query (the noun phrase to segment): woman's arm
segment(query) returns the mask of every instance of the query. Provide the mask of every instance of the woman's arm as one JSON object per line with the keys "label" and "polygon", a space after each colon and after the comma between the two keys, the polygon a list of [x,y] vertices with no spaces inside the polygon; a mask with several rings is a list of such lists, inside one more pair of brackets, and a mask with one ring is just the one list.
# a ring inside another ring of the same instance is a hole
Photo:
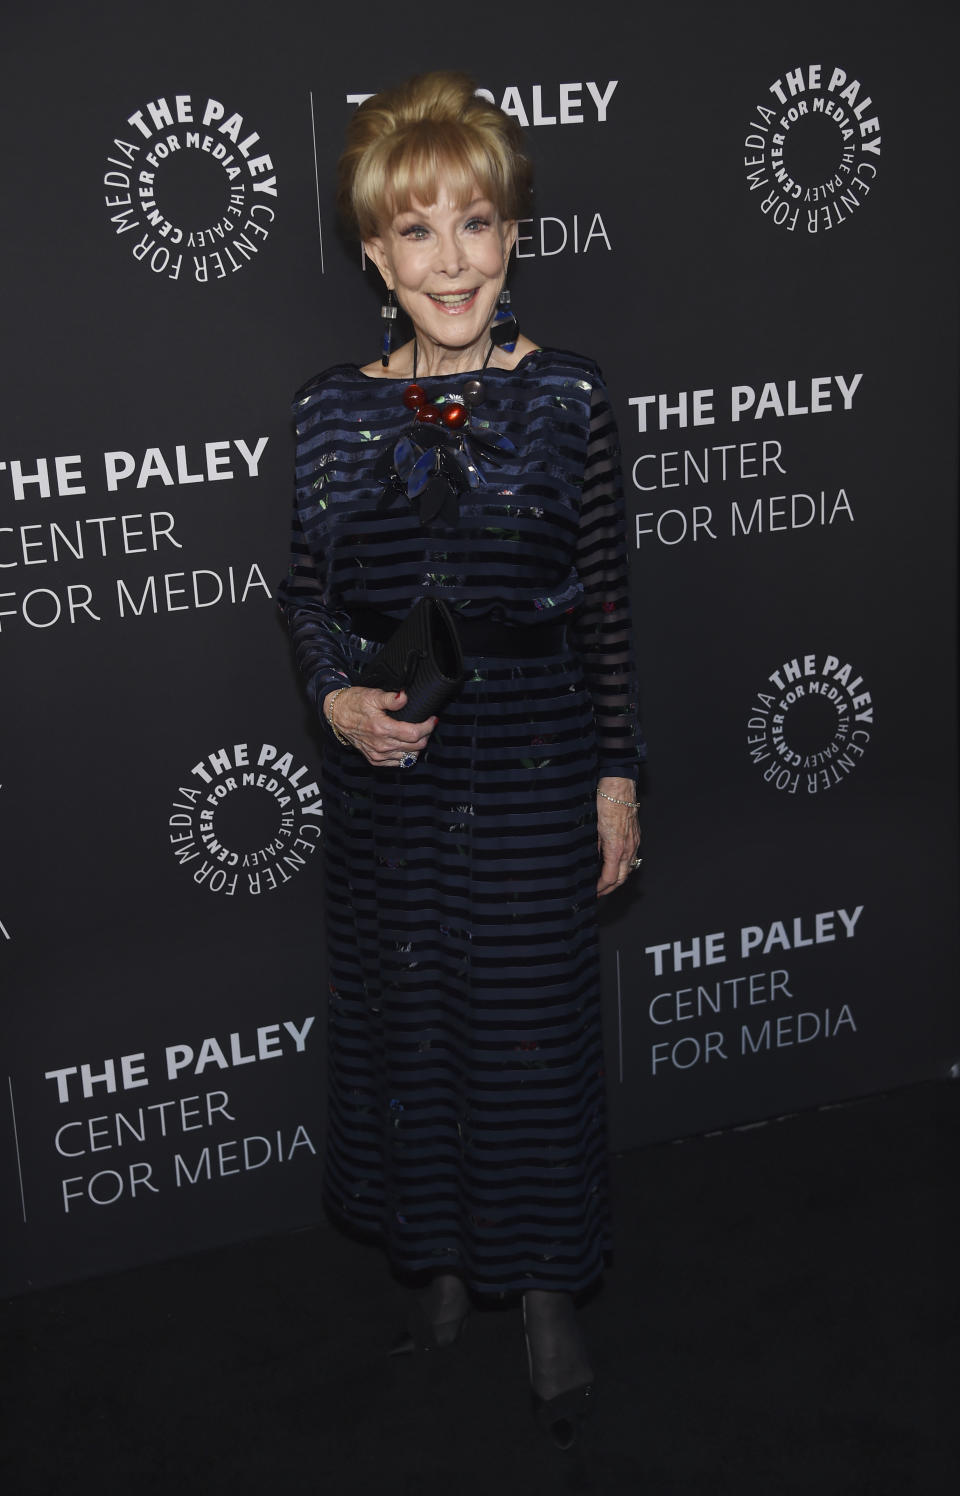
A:
{"label": "woman's arm", "polygon": [[593,392],[575,566],[583,587],[583,603],[574,621],[574,639],[582,660],[594,708],[600,775],[597,802],[598,842],[603,864],[597,886],[599,896],[614,890],[627,877],[640,840],[636,809],[636,776],[646,753],[639,726],[638,687],[632,644],[619,440],[606,389],[599,383]]}
{"label": "woman's arm", "polygon": [[298,492],[294,505],[289,572],[278,590],[278,603],[292,638],[296,662],[305,680],[308,696],[319,715],[326,721],[323,706],[326,697],[334,690],[351,684],[344,642],[344,619],[324,602],[322,571],[308,545],[304,533]]}
{"label": "woman's arm", "polygon": [[591,404],[590,431],[584,475],[575,564],[583,589],[583,601],[575,617],[572,634],[583,664],[594,708],[600,775],[635,780],[645,752],[639,725],[638,688],[632,644],[619,442],[607,392],[601,383],[594,390]]}

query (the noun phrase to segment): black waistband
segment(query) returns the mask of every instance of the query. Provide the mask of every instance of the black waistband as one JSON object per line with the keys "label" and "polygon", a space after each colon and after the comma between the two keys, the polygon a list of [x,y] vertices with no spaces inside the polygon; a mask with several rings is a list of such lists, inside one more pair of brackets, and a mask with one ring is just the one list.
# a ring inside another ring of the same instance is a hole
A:
{"label": "black waistband", "polygon": [[[566,627],[562,624],[534,624],[527,626],[516,626],[484,619],[465,619],[452,614],[464,655],[484,655],[523,659],[563,654],[566,647]],[[351,610],[351,629],[361,637],[383,644],[392,636],[400,621],[376,610],[360,607]]]}

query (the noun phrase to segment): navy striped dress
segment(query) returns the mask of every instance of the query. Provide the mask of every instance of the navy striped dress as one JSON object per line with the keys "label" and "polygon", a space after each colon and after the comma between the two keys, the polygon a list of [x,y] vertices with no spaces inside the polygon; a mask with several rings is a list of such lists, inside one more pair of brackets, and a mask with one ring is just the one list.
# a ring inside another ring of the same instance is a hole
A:
{"label": "navy striped dress", "polygon": [[[485,399],[471,421],[508,436],[515,452],[482,465],[485,482],[460,500],[459,524],[423,524],[405,496],[388,493],[373,471],[381,454],[411,423],[400,397],[407,381],[372,378],[345,364],[318,375],[296,396],[297,481],[291,568],[280,596],[311,698],[319,713],[329,691],[350,682],[378,646],[351,632],[350,609],[363,606],[401,619],[419,595],[440,597],[465,618],[494,620],[524,630],[562,621],[569,625],[565,652],[532,659],[467,656],[468,681],[412,769],[375,768],[326,729],[323,774],[327,936],[330,971],[328,1043],[330,1090],[325,1186],[326,1203],[353,1228],[380,1236],[397,1270],[458,1271],[478,1293],[583,1288],[598,1275],[609,1237],[596,919],[596,787],[599,774],[635,776],[639,754],[617,436],[598,366],[577,355],[541,348],[510,370],[484,370]],[[431,399],[457,392],[462,376],[420,379]]]}

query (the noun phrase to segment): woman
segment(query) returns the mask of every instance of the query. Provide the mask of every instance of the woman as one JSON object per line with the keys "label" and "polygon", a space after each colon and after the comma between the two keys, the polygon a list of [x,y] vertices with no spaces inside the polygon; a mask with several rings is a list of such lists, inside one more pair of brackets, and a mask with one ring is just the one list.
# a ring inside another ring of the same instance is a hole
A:
{"label": "woman", "polygon": [[[518,220],[528,205],[530,169],[515,122],[477,96],[466,76],[438,72],[369,99],[353,116],[341,165],[341,199],[387,289],[383,360],[325,370],[297,395],[297,490],[291,570],[281,598],[312,699],[326,726],[324,785],[330,1002],[330,1120],[325,1182],[327,1204],[352,1227],[379,1235],[399,1273],[420,1275],[415,1340],[438,1347],[458,1338],[474,1295],[522,1294],[532,1389],[540,1417],[567,1446],[590,1399],[592,1372],[576,1321],[573,1296],[597,1279],[609,1243],[595,900],[621,885],[636,862],[637,729],[615,425],[599,371],[589,359],[540,347],[519,333],[502,297]],[[398,721],[407,697],[357,685],[360,671],[420,596],[445,600],[461,631],[468,681],[439,720]],[[413,338],[391,350],[395,301],[412,323]]]}

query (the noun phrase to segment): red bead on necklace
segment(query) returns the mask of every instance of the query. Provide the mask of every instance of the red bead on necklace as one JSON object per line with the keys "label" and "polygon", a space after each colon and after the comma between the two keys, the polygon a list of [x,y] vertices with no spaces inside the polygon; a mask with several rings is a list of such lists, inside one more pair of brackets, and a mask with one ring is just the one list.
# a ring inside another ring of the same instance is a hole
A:
{"label": "red bead on necklace", "polygon": [[416,421],[421,423],[434,425],[440,423],[442,419],[441,413],[438,407],[429,401],[425,392],[419,384],[413,382],[407,386],[402,395],[402,402],[406,407],[414,412]]}

